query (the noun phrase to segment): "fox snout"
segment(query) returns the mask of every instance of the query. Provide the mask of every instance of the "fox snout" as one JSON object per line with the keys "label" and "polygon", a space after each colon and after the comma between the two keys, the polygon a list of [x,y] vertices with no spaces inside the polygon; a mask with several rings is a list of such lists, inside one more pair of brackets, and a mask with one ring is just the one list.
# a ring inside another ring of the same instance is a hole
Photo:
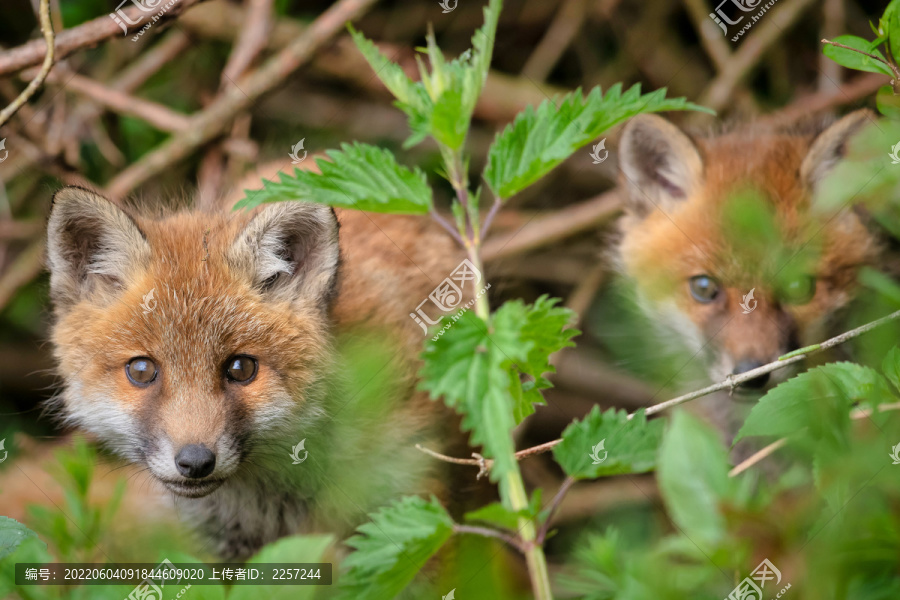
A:
{"label": "fox snout", "polygon": [[201,444],[190,444],[183,447],[177,454],[175,458],[175,463],[178,470],[184,477],[191,479],[201,479],[211,474],[215,468],[216,460],[216,455],[212,451]]}

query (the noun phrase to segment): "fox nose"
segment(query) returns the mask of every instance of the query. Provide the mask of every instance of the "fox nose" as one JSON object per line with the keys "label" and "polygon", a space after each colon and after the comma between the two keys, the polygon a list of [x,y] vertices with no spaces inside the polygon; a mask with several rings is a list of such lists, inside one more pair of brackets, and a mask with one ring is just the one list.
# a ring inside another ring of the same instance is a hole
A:
{"label": "fox nose", "polygon": [[198,479],[205,477],[213,472],[216,461],[216,457],[214,453],[203,445],[197,444],[190,444],[183,447],[178,453],[175,458],[175,463],[180,473],[187,478]]}
{"label": "fox nose", "polygon": [[[743,360],[738,362],[732,373],[734,375],[739,375],[757,368],[763,366],[765,363],[755,360]],[[762,389],[768,382],[769,378],[769,374],[767,373],[744,382],[740,384],[740,387],[751,389]]]}

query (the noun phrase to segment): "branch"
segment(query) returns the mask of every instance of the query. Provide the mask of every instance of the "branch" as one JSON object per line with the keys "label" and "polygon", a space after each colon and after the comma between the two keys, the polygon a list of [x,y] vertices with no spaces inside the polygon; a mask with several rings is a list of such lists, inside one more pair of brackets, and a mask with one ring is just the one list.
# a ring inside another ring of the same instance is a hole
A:
{"label": "branch", "polygon": [[66,70],[56,70],[48,81],[54,83],[62,84],[67,91],[80,93],[102,105],[116,112],[134,116],[143,120],[160,130],[170,132],[185,131],[190,125],[191,121],[188,116],[174,111],[163,105],[134,96],[107,86],[89,78],[76,74],[72,74]]}
{"label": "branch", "polygon": [[575,205],[567,207],[540,218],[533,218],[515,232],[505,234],[486,240],[482,247],[482,259],[487,262],[509,257],[545,246],[585,231],[594,229],[598,225],[606,222],[619,213],[621,206],[617,193],[610,191]]}
{"label": "branch", "polygon": [[49,0],[41,0],[39,9],[40,21],[40,27],[43,34],[45,47],[43,63],[38,74],[12,103],[0,112],[0,126],[4,125],[34,94],[47,77],[54,63],[55,55],[54,36],[49,7]]}
{"label": "branch", "polygon": [[[122,28],[106,14],[93,20],[71,29],[61,31],[55,40],[55,56],[58,61],[81,48],[94,46],[107,39],[122,35]],[[0,53],[0,77],[39,64],[46,54],[46,41],[36,40],[13,49]],[[134,25],[128,25],[129,32],[138,30],[155,15],[145,12],[136,6],[122,11]],[[205,0],[180,0],[158,22],[166,21],[176,17],[189,7]]]}
{"label": "branch", "polygon": [[[801,361],[808,357],[838,345],[900,318],[900,310],[886,316],[843,333],[821,343],[799,349],[786,355],[771,363],[737,375],[730,375],[723,381],[704,388],[649,407],[644,411],[647,416],[658,413],[670,408],[724,389],[732,390],[742,383]],[[446,462],[490,468],[492,460],[463,459],[446,456],[424,448],[417,444],[416,448]],[[517,460],[550,450],[561,442],[561,438],[517,452],[515,456]],[[631,419],[635,413],[631,413],[628,418]]]}
{"label": "branch", "polygon": [[732,56],[716,78],[712,81],[701,96],[698,103],[720,111],[726,106],[736,86],[756,65],[765,53],[789,28],[815,0],[783,0],[770,14],[764,16],[759,28],[753,30],[741,46]]}
{"label": "branch", "polygon": [[[729,477],[733,477],[737,475],[766,458],[785,445],[789,439],[782,438],[765,447],[752,455],[734,467],[729,473]],[[849,417],[854,420],[860,420],[868,417],[874,412],[870,409],[855,408]],[[878,412],[884,412],[896,410],[900,410],[900,403],[895,403],[891,404],[882,404],[877,407]]]}
{"label": "branch", "polygon": [[225,67],[222,72],[221,79],[222,88],[227,86],[229,82],[233,82],[243,75],[259,54],[267,46],[269,34],[272,28],[271,13],[274,0],[249,0],[243,26]]}
{"label": "branch", "polygon": [[230,124],[237,114],[249,108],[258,98],[279,86],[297,69],[313,57],[317,50],[342,29],[347,21],[355,19],[373,4],[375,0],[339,0],[314,21],[304,32],[282,51],[269,59],[255,71],[246,75],[233,85],[226,88],[210,106],[192,118],[190,128],[173,136],[115,177],[107,186],[107,192],[114,198],[121,197],[148,180],[162,173],[172,165],[187,158],[199,147],[219,136]]}
{"label": "branch", "polygon": [[539,530],[535,543],[542,545],[548,532],[551,520],[559,507],[564,496],[575,482],[574,477],[567,476],[563,481],[552,502],[545,520]]}
{"label": "branch", "polygon": [[490,528],[458,524],[454,524],[453,529],[456,534],[466,533],[498,539],[516,548],[520,553],[525,554],[526,549],[522,543],[518,538]]}

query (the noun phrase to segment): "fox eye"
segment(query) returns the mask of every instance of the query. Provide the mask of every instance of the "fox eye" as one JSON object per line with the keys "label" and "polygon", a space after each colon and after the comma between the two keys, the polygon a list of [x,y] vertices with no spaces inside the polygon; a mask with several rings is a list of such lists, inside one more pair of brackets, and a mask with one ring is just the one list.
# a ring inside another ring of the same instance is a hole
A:
{"label": "fox eye", "polygon": [[719,290],[719,283],[714,279],[706,275],[693,276],[689,281],[689,286],[691,294],[696,301],[703,303],[707,303],[711,302],[718,296]]}
{"label": "fox eye", "polygon": [[225,374],[228,380],[240,383],[248,383],[254,379],[258,369],[258,364],[257,360],[251,357],[243,355],[239,355],[230,358],[226,364]]}
{"label": "fox eye", "polygon": [[810,275],[803,275],[787,281],[781,287],[781,295],[782,299],[785,303],[799,305],[805,304],[809,302],[815,294],[816,286],[816,278]]}
{"label": "fox eye", "polygon": [[130,360],[125,366],[126,374],[130,382],[139,387],[145,387],[152,383],[157,377],[158,369],[154,361],[146,357],[138,357]]}

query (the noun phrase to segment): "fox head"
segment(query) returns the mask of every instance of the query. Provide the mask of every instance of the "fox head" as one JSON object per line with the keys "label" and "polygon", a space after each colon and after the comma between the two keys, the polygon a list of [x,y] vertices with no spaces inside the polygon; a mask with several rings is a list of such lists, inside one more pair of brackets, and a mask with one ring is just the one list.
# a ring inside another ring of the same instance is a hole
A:
{"label": "fox head", "polygon": [[[671,327],[698,354],[705,357],[707,370],[714,381],[747,371],[777,359],[786,352],[824,339],[838,312],[853,299],[859,268],[877,260],[879,245],[850,206],[831,211],[816,205],[816,192],[825,177],[843,156],[848,140],[872,118],[868,111],[859,111],[846,116],[818,134],[744,130],[706,139],[693,139],[659,116],[645,115],[633,119],[624,129],[620,145],[620,172],[626,210],[622,220],[619,262],[624,274],[635,283],[642,304],[659,321]],[[747,388],[767,385],[766,377],[748,382]]]}
{"label": "fox head", "polygon": [[140,216],[84,189],[69,187],[56,192],[49,221],[47,256],[55,318],[52,336],[65,389],[59,395],[59,408],[66,421],[92,433],[125,457],[145,467],[172,492],[189,497],[206,496],[264,453],[272,437],[302,421],[314,421],[320,412],[322,370],[328,367],[330,353],[329,308],[335,292],[339,264],[338,223],[331,208],[297,202],[273,203],[253,213],[210,214],[188,211],[155,218]]}

